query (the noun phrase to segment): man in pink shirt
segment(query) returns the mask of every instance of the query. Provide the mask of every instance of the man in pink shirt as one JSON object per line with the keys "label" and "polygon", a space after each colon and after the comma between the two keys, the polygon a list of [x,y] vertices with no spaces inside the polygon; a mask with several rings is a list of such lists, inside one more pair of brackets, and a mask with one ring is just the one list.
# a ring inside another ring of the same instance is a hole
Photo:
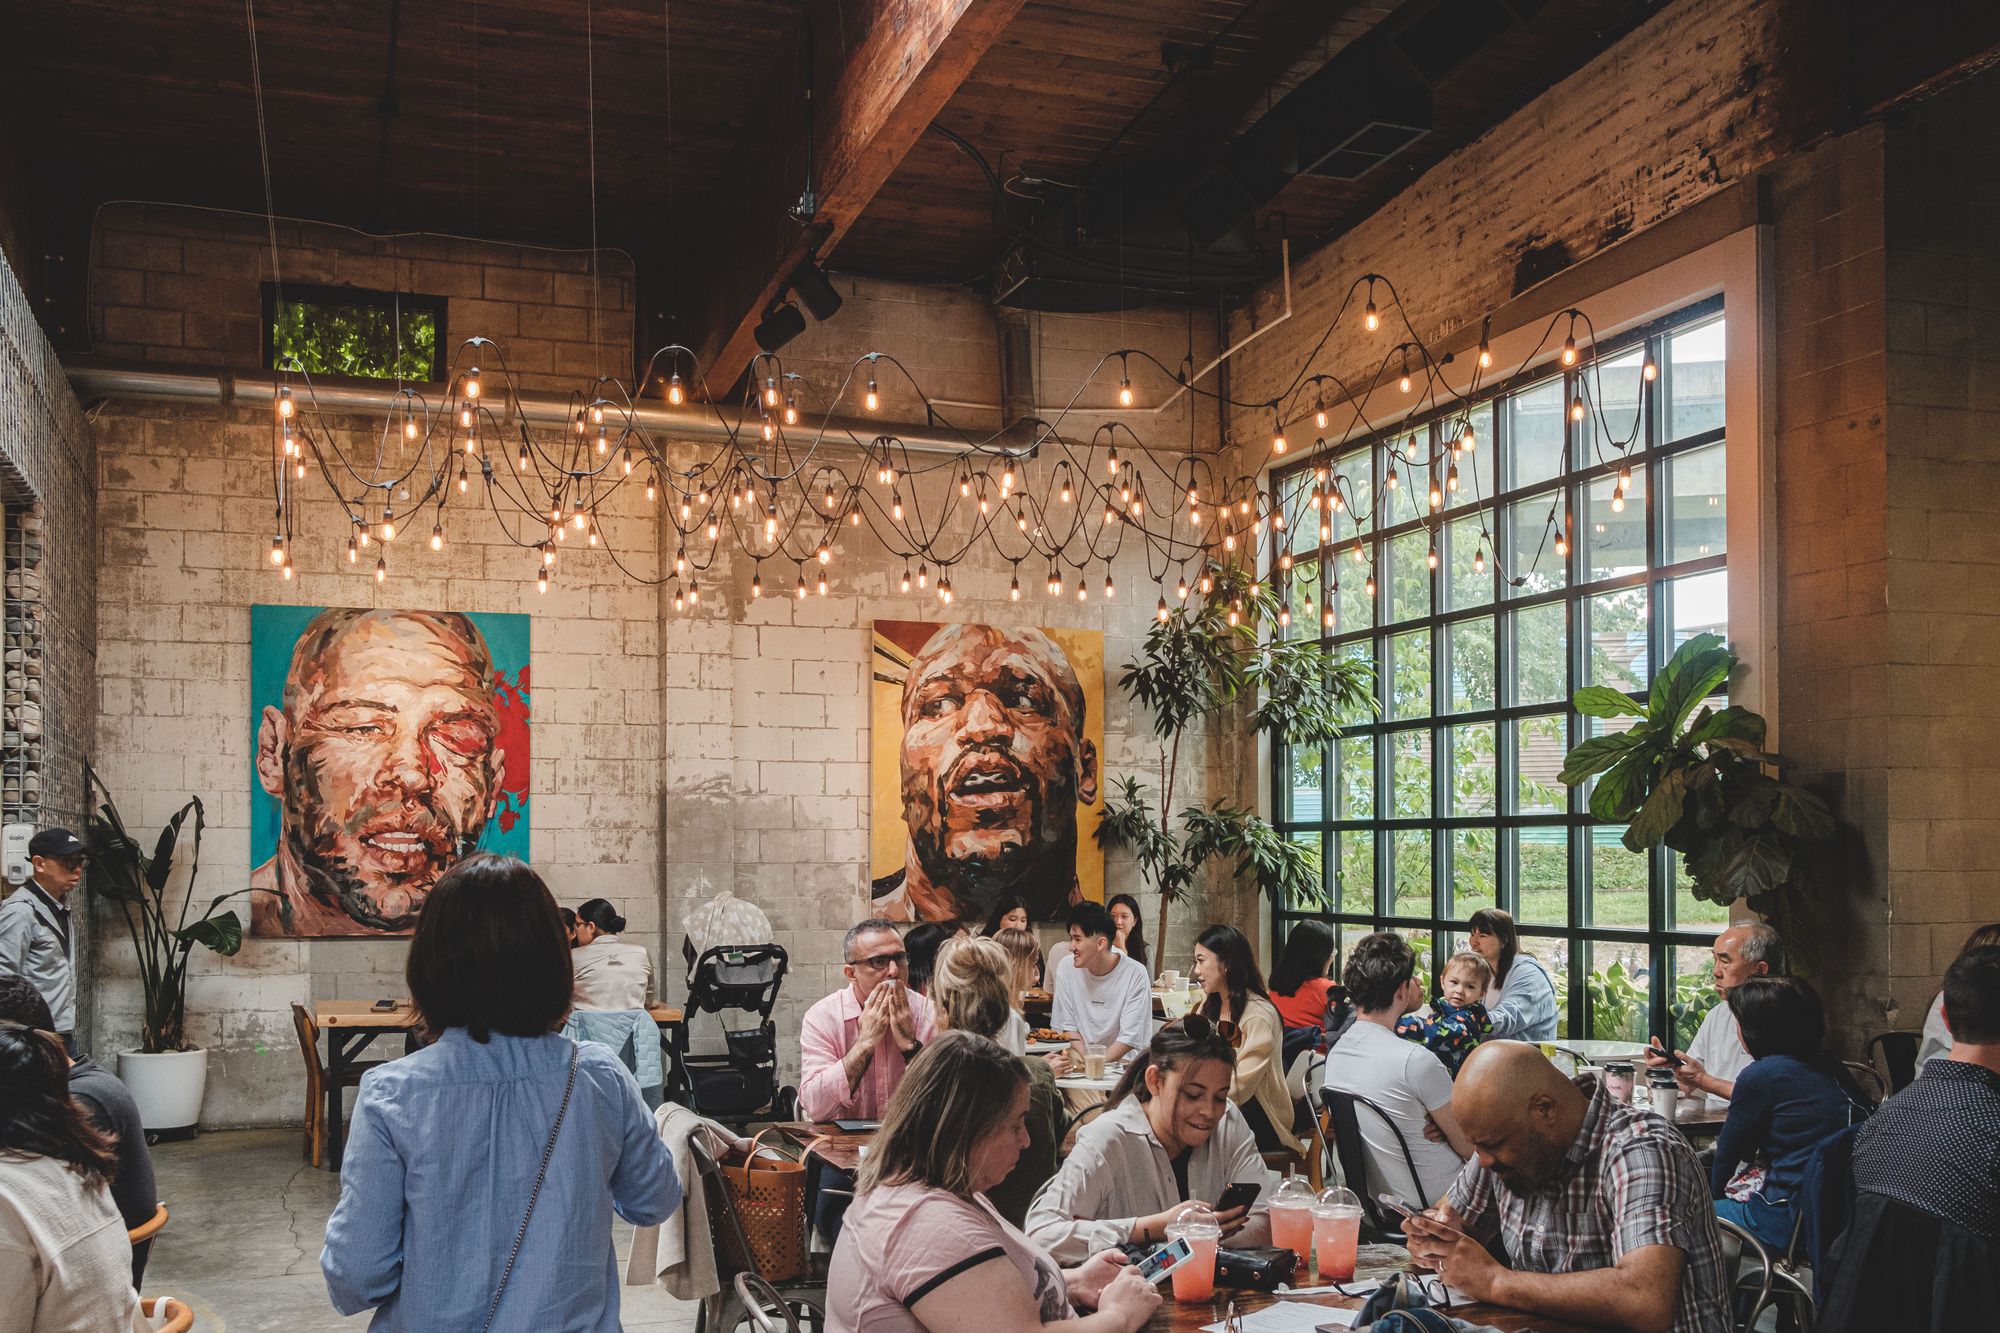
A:
{"label": "man in pink shirt", "polygon": [[[809,1120],[879,1119],[910,1062],[936,1030],[931,1004],[924,996],[909,991],[904,982],[907,956],[894,924],[881,918],[869,918],[850,928],[843,941],[843,973],[852,983],[815,1003],[805,1014],[801,1026],[800,1113]],[[821,1164],[815,1220],[829,1244],[835,1239],[854,1183],[849,1175]],[[828,1198],[829,1190],[848,1192]]]}

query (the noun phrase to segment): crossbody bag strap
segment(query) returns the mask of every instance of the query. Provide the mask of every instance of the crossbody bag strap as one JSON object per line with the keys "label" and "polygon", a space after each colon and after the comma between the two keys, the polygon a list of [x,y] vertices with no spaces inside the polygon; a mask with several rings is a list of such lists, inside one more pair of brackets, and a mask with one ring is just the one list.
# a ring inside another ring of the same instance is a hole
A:
{"label": "crossbody bag strap", "polygon": [[492,1300],[481,1333],[488,1333],[492,1326],[502,1297],[511,1277],[545,1178],[574,1087],[580,1047],[572,1043],[566,1087],[544,1151],[523,1219]]}

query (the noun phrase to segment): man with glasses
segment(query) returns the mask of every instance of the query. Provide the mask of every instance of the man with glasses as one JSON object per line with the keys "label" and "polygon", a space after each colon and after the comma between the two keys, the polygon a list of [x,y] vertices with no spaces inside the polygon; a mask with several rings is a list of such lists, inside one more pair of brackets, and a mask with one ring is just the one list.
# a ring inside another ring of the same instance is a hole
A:
{"label": "man with glasses", "polygon": [[30,983],[45,1000],[72,1059],[76,1056],[76,996],[73,966],[72,913],[65,900],[81,881],[87,860],[85,844],[67,829],[51,828],[36,833],[29,844],[33,878],[0,904],[0,976],[18,976]]}
{"label": "man with glasses", "polygon": [[[843,974],[851,983],[817,1002],[805,1013],[801,1026],[801,1077],[799,1097],[800,1113],[813,1122],[842,1119],[875,1120],[883,1114],[907,1067],[934,1033],[934,1013],[928,1000],[905,986],[907,955],[893,922],[871,917],[850,928],[843,941]],[[846,1193],[829,1199],[828,1190],[852,1191],[852,1179],[831,1167],[822,1168],[816,1221],[829,1244],[835,1239],[848,1198]]]}

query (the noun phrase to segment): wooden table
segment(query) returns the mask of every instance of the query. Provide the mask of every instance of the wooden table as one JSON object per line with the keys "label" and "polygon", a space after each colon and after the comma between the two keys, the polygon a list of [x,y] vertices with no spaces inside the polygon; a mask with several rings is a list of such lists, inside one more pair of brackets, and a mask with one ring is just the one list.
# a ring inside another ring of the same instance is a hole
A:
{"label": "wooden table", "polygon": [[[419,1015],[412,1002],[399,998],[391,1008],[379,1009],[372,1000],[319,1000],[313,1004],[316,1025],[326,1034],[328,1084],[334,1091],[327,1113],[329,1134],[328,1170],[339,1171],[343,1155],[341,1075],[352,1069],[363,1052],[378,1037],[386,1033],[403,1033],[406,1055],[421,1044]],[[660,1027],[666,1028],[683,1022],[682,1010],[657,1002],[647,1009]]]}
{"label": "wooden table", "polygon": [[[1172,1298],[1170,1282],[1161,1284],[1166,1298],[1142,1328],[1142,1333],[1197,1333],[1203,1326],[1222,1321],[1232,1299],[1240,1316],[1275,1303],[1278,1298],[1266,1293],[1218,1288],[1211,1301],[1181,1302]],[[1507,1333],[1584,1333],[1581,1326],[1494,1305],[1455,1306],[1447,1312],[1452,1317],[1497,1328]],[[1386,1278],[1390,1273],[1409,1269],[1407,1257],[1397,1260],[1385,1256],[1403,1253],[1396,1246],[1363,1246],[1357,1263],[1356,1279]],[[1331,1308],[1358,1309],[1366,1297],[1347,1298],[1331,1296],[1293,1299],[1290,1304],[1312,1304]],[[1370,1262],[1370,1252],[1382,1257]],[[1310,1279],[1302,1275],[1301,1286]]]}
{"label": "wooden table", "polygon": [[774,1126],[805,1150],[810,1168],[814,1160],[851,1174],[858,1170],[862,1155],[860,1149],[868,1145],[876,1134],[874,1130],[844,1131],[830,1122],[780,1122]]}
{"label": "wooden table", "polygon": [[[1032,1021],[1038,1018],[1046,1018],[1052,1010],[1052,992],[1045,989],[1022,991],[1022,1014]],[[1153,1018],[1164,1019],[1168,1016],[1163,1002],[1162,993],[1156,990],[1153,994]]]}

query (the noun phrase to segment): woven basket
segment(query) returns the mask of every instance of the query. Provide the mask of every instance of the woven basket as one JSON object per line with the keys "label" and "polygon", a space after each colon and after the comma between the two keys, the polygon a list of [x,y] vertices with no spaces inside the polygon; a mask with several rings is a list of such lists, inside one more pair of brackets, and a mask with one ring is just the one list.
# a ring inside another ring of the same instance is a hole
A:
{"label": "woven basket", "polygon": [[721,1170],[736,1197],[738,1211],[758,1274],[771,1283],[787,1281],[810,1275],[810,1261],[806,1222],[806,1168],[803,1162],[757,1156],[762,1133],[750,1142],[744,1161],[723,1164]]}

